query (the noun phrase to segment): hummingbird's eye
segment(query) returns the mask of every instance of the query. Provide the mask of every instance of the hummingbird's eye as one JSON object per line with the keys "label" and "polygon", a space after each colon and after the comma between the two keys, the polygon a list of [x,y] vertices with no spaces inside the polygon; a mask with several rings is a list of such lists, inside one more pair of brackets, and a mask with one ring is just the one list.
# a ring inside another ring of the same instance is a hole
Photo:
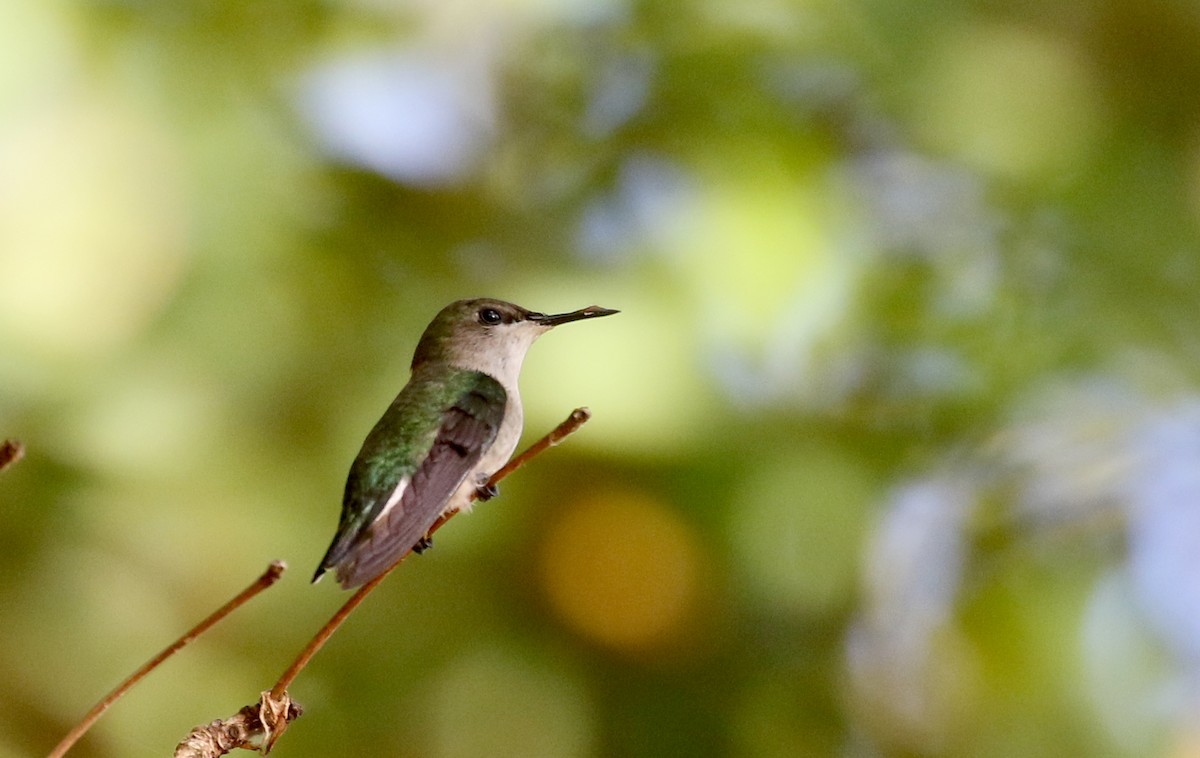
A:
{"label": "hummingbird's eye", "polygon": [[501,314],[495,309],[490,307],[481,309],[478,313],[478,318],[480,322],[486,325],[495,325],[500,324],[503,319]]}

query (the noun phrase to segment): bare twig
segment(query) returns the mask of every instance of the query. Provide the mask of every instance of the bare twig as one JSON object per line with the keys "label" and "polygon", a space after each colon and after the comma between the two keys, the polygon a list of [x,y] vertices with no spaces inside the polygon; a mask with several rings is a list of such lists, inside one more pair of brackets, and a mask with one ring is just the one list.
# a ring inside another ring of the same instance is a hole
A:
{"label": "bare twig", "polygon": [[[275,698],[282,696],[295,678],[338,627],[374,588],[411,553],[411,548],[381,574],[365,584],[348,600],[317,634],[270,691]],[[568,418],[492,475],[487,482],[487,486],[494,486],[546,449],[558,444],[567,436],[574,432],[590,418],[590,411],[586,408],[578,408],[571,413]],[[457,513],[456,511],[440,516],[427,533],[431,535]]]}
{"label": "bare twig", "polygon": [[[208,752],[179,752],[190,748],[188,739],[177,748],[176,758],[219,758],[237,747],[257,747],[267,754],[292,720],[299,715],[299,709],[291,703],[287,690],[298,675],[349,616],[383,580],[408,556],[406,552],[385,571],[359,588],[317,633],[278,680],[272,689],[263,695],[258,706],[247,706],[228,721],[217,721],[193,731],[189,739],[201,733],[196,742]],[[554,429],[516,457],[490,477],[487,485],[494,486],[546,449],[556,445],[584,424],[591,416],[588,408],[578,408]],[[457,513],[453,512],[439,518],[429,530],[430,536]],[[262,717],[266,704],[275,704],[273,722]],[[246,729],[247,725],[254,725],[257,719],[261,732]],[[281,705],[287,709],[279,716]]]}
{"label": "bare twig", "polygon": [[277,560],[272,562],[264,573],[240,593],[147,662],[98,702],[49,754],[49,758],[61,758],[111,706],[155,668],[206,631],[230,613],[276,582],[286,569],[286,563]]}
{"label": "bare twig", "polygon": [[0,443],[0,471],[17,462],[23,458],[25,450],[21,442],[15,439],[7,439]]}

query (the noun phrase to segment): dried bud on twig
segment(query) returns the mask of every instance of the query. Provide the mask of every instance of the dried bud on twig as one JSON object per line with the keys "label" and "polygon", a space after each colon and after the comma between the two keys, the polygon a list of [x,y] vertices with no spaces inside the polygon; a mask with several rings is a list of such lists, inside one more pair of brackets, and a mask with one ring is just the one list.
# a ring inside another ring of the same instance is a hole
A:
{"label": "dried bud on twig", "polygon": [[215,758],[226,755],[234,749],[261,750],[265,754],[269,752],[274,742],[286,729],[289,723],[302,715],[302,708],[285,694],[277,699],[272,697],[270,691],[265,691],[257,704],[245,706],[229,719],[214,721],[207,725],[195,728],[175,749],[174,758]]}

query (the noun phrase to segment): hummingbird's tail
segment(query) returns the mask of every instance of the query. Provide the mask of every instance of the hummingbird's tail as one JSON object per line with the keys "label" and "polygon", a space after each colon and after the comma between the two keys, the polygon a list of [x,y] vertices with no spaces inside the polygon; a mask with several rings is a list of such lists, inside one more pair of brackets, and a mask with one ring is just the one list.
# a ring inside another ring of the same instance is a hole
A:
{"label": "hummingbird's tail", "polygon": [[353,551],[354,545],[358,535],[357,530],[346,529],[344,526],[339,528],[339,532],[321,560],[312,578],[311,583],[316,584],[329,569],[337,569],[340,577],[341,567]]}
{"label": "hummingbird's tail", "polygon": [[380,575],[410,549],[418,554],[432,545],[432,541],[423,535],[410,538],[407,534],[390,535],[384,530],[367,530],[363,535],[354,534],[344,537],[332,544],[313,575],[311,583],[316,584],[328,570],[334,570],[337,580],[343,589],[351,589],[362,585]]}

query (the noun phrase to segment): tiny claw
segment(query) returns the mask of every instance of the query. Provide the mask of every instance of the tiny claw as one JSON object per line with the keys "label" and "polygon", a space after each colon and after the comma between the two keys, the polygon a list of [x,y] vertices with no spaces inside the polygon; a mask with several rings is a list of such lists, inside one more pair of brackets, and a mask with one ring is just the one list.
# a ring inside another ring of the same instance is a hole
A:
{"label": "tiny claw", "polygon": [[476,499],[485,502],[495,497],[499,494],[498,488],[495,484],[486,483],[476,486]]}
{"label": "tiny claw", "polygon": [[418,554],[420,554],[433,547],[433,539],[429,536],[424,536],[412,547],[412,551]]}

